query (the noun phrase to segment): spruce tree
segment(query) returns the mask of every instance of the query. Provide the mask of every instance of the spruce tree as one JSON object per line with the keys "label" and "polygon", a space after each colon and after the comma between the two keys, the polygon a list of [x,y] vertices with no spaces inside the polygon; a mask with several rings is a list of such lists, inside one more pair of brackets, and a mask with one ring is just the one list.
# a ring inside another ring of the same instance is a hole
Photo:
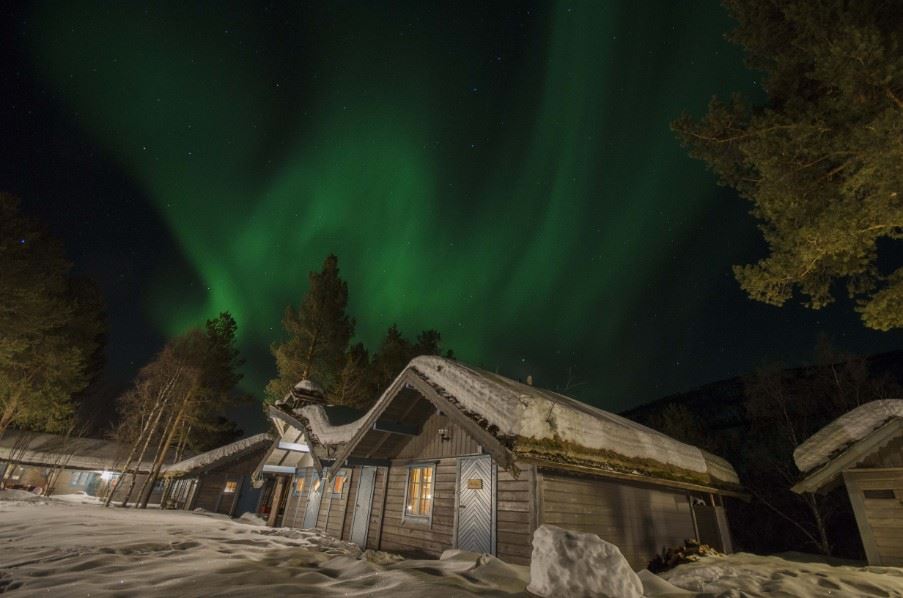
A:
{"label": "spruce tree", "polygon": [[88,287],[72,280],[69,275],[71,267],[65,258],[61,244],[49,235],[43,227],[20,213],[18,201],[9,195],[0,194],[0,435],[11,425],[52,432],[65,431],[71,424],[75,408],[72,397],[87,386],[93,373],[91,366],[102,337],[103,325],[96,293],[89,296]]}
{"label": "spruce tree", "polygon": [[723,184],[734,188],[752,204],[752,212],[768,246],[768,255],[755,264],[736,266],[734,272],[744,291],[753,299],[780,306],[798,295],[806,306],[817,309],[832,303],[839,286],[855,301],[865,325],[882,331],[903,326],[903,268],[879,261],[879,253],[885,254],[891,242],[903,239],[903,89],[903,12],[897,3],[878,0],[792,0],[777,2],[725,0],[724,4],[739,24],[729,37],[747,50],[749,67],[764,73],[763,84],[768,99],[762,106],[738,95],[727,101],[713,99],[705,116],[698,120],[685,115],[672,125],[692,155],[705,161]]}
{"label": "spruce tree", "polygon": [[276,360],[278,375],[266,385],[267,400],[272,401],[280,399],[301,379],[312,379],[327,389],[335,387],[346,360],[346,352],[354,331],[355,321],[347,315],[348,290],[346,282],[339,276],[338,259],[334,254],[325,259],[321,272],[311,272],[308,277],[309,287],[297,310],[288,305],[281,322],[288,335],[287,340],[272,344],[271,351]]}

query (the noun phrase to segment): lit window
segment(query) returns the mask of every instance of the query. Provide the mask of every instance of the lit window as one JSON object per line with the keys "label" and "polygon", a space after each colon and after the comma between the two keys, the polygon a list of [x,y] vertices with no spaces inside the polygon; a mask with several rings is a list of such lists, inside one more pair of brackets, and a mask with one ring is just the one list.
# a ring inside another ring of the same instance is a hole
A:
{"label": "lit window", "polygon": [[223,493],[228,494],[235,493],[237,489],[237,481],[227,481],[224,488]]}
{"label": "lit window", "polygon": [[13,470],[9,477],[10,479],[15,480],[20,480],[24,472],[24,468],[20,466],[16,466]]}
{"label": "lit window", "polygon": [[296,478],[294,488],[294,495],[299,497],[302,493],[304,488],[305,482],[305,478],[301,477],[300,478]]}
{"label": "lit window", "polygon": [[345,473],[339,473],[336,477],[333,482],[333,494],[342,494],[347,479]]}
{"label": "lit window", "polygon": [[406,493],[405,516],[410,517],[430,517],[433,493],[434,465],[410,467],[408,471],[408,480]]}

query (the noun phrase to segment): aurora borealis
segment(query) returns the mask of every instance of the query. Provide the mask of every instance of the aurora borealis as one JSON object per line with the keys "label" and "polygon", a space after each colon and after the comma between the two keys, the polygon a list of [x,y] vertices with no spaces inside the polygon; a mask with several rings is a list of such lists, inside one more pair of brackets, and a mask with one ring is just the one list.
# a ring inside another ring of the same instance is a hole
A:
{"label": "aurora borealis", "polygon": [[[349,285],[358,335],[371,349],[394,321],[410,336],[424,328],[436,327],[461,359],[517,377],[531,374],[543,386],[562,389],[569,377],[579,383],[568,392],[613,410],[750,369],[766,359],[807,357],[818,331],[834,334],[847,349],[870,352],[900,346],[900,336],[865,331],[844,307],[817,313],[752,304],[736,287],[729,266],[758,255],[757,234],[742,202],[714,185],[713,177],[684,154],[667,125],[684,110],[700,113],[711,95],[756,89],[755,74],[744,69],[740,52],[722,39],[730,23],[717,2],[574,2],[528,3],[305,3],[277,4],[37,3],[9,17],[17,64],[4,66],[35,94],[65,133],[31,135],[0,181],[55,226],[91,270],[111,234],[121,244],[125,262],[99,268],[109,290],[130,261],[153,263],[130,283],[135,303],[111,308],[111,366],[128,375],[156,349],[146,338],[170,335],[225,309],[239,321],[243,350],[249,358],[246,388],[259,394],[272,366],[266,347],[278,337],[281,309],[305,292],[306,273],[335,251]],[[72,134],[116,180],[75,172],[84,165],[42,145]],[[91,202],[114,207],[93,212]],[[121,226],[129,235],[104,232]]]}

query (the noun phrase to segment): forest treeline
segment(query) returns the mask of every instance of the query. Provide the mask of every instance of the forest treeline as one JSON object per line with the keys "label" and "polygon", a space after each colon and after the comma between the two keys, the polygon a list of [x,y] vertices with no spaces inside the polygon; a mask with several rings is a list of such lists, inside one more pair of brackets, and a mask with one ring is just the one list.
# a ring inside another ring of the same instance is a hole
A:
{"label": "forest treeline", "polygon": [[[23,431],[57,433],[66,441],[83,435],[109,435],[127,449],[121,477],[117,478],[106,504],[116,495],[123,503],[145,506],[165,464],[231,442],[244,434],[238,425],[227,417],[230,407],[254,400],[239,390],[244,362],[237,345],[238,324],[228,311],[172,338],[137,374],[129,388],[116,399],[116,417],[97,417],[107,402],[86,391],[104,368],[105,330],[104,309],[99,290],[92,282],[72,275],[72,264],[66,259],[62,244],[39,223],[23,214],[15,197],[0,194],[0,398],[0,439],[9,426]],[[287,306],[282,321],[285,338],[271,345],[278,375],[266,385],[265,396],[269,403],[280,398],[298,382],[309,377],[326,388],[328,403],[366,409],[414,356],[440,353],[441,334],[427,329],[409,341],[393,323],[372,354],[361,342],[354,342],[355,320],[348,313],[348,284],[340,277],[337,256],[329,255],[320,270],[308,273],[308,287],[297,307]],[[98,429],[97,421],[105,421],[107,428]]]}

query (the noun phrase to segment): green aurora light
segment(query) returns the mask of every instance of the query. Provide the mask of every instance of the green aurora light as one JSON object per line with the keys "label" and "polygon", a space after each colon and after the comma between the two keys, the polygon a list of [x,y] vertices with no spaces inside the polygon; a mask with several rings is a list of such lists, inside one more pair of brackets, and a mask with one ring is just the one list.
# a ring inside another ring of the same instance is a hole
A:
{"label": "green aurora light", "polygon": [[[339,254],[361,339],[374,348],[389,323],[397,322],[407,333],[434,326],[462,359],[513,375],[533,374],[544,386],[562,386],[570,368],[589,385],[574,392],[599,404],[633,403],[653,392],[639,353],[653,359],[675,347],[712,284],[710,276],[662,272],[693,271],[700,260],[724,264],[693,244],[700,215],[717,201],[711,177],[682,153],[667,126],[685,107],[703,107],[710,94],[753,86],[737,52],[720,37],[730,23],[715,3],[577,1],[517,8],[527,25],[499,31],[496,6],[486,19],[464,19],[464,9],[426,7],[422,2],[389,11],[370,3],[314,5],[277,18],[247,16],[259,6],[217,10],[171,4],[145,10],[139,3],[53,3],[40,5],[33,15],[38,33],[32,40],[36,69],[88,132],[127,171],[154,204],[195,272],[160,271],[145,305],[165,332],[174,333],[219,311],[231,310],[240,324],[244,351],[260,356],[278,335],[282,308],[305,292],[306,276],[330,251]],[[670,297],[658,307],[680,306],[683,311],[664,328],[647,306],[663,277]],[[269,371],[249,371],[249,388],[258,391]]]}

